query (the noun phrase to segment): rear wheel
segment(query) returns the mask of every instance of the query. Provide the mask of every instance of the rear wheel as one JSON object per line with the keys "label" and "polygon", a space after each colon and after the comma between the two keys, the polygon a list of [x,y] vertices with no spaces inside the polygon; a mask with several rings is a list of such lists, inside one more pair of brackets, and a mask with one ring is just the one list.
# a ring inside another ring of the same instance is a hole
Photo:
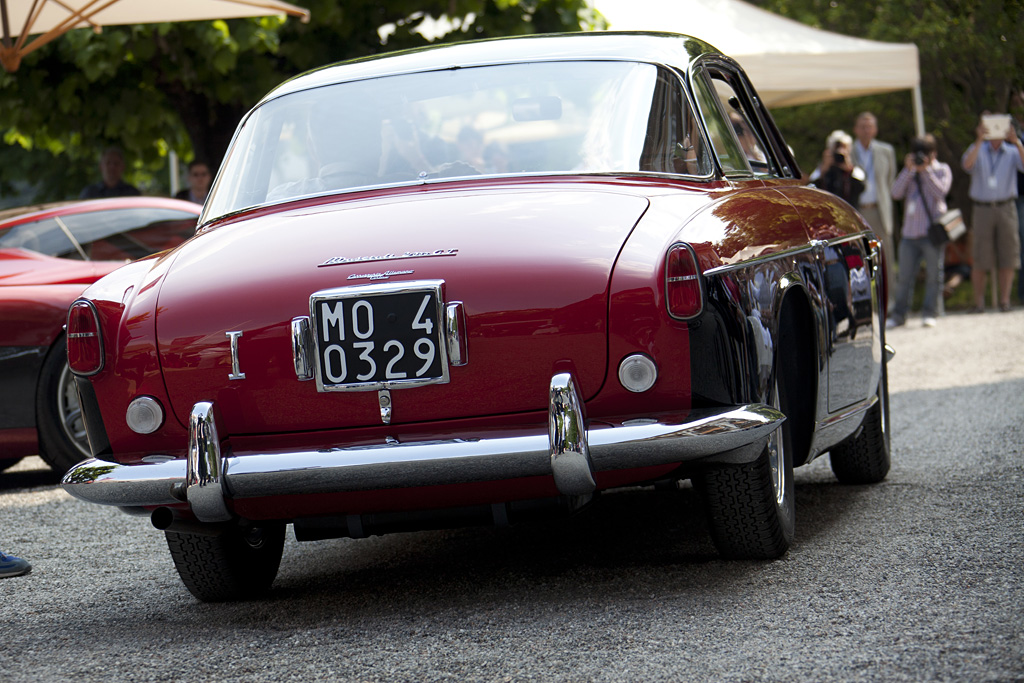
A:
{"label": "rear wheel", "polygon": [[263,526],[232,529],[216,536],[171,532],[165,532],[169,550],[180,578],[189,591],[198,599],[207,602],[241,600],[256,597],[268,591],[278,571],[283,551],[285,524],[270,524]]}
{"label": "rear wheel", "polygon": [[[792,542],[795,526],[792,455],[787,421],[772,434],[764,450],[755,462],[742,465],[720,465],[708,468],[695,481],[703,495],[710,523],[712,538],[721,555],[730,559],[774,559],[784,554]],[[777,379],[773,386],[771,400],[773,407],[780,408],[779,387]]]}
{"label": "rear wheel", "polygon": [[843,443],[832,448],[830,452],[831,467],[838,480],[845,484],[867,484],[881,482],[886,476],[891,466],[890,446],[888,393],[886,363],[883,361],[876,402],[867,412],[861,426],[854,436]]}
{"label": "rear wheel", "polygon": [[40,374],[37,390],[36,403],[37,428],[39,433],[40,457],[56,471],[63,473],[91,455],[74,378],[68,366],[65,342],[63,337],[56,342],[44,361]]}

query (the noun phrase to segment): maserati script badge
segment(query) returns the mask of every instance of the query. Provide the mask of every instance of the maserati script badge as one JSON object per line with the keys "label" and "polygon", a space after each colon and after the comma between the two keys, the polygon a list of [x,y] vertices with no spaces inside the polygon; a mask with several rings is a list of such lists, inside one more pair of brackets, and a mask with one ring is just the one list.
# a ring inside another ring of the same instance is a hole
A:
{"label": "maserati script badge", "polygon": [[354,257],[334,257],[330,258],[317,266],[321,267],[350,264],[408,259],[430,257],[456,256],[459,249],[439,249],[432,251],[407,251],[401,254],[390,253],[379,255],[362,255]]}

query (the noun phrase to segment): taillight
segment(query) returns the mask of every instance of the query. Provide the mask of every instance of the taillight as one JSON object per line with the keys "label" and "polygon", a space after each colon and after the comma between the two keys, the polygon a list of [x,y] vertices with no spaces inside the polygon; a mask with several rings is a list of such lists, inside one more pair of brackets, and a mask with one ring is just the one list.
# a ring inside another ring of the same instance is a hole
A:
{"label": "taillight", "polygon": [[689,245],[680,243],[671,246],[666,259],[666,279],[665,292],[668,310],[672,317],[686,320],[697,316],[703,311],[703,281],[695,253]]}
{"label": "taillight", "polygon": [[67,324],[67,340],[68,362],[71,371],[77,375],[86,376],[97,374],[103,367],[104,360],[102,339],[97,312],[91,302],[80,300],[73,303],[69,310]]}

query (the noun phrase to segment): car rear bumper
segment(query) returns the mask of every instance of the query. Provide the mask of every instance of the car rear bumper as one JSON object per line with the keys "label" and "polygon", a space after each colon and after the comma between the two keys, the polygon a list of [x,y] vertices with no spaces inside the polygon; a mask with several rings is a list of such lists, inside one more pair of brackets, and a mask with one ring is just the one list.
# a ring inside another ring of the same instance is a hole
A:
{"label": "car rear bumper", "polygon": [[756,404],[691,412],[684,421],[643,419],[586,427],[578,391],[570,374],[553,376],[549,394],[549,422],[547,434],[537,429],[507,432],[499,436],[469,435],[460,438],[404,443],[394,439],[379,444],[305,451],[234,454],[222,452],[216,405],[207,402],[197,403],[190,416],[188,458],[127,466],[94,459],[79,464],[66,474],[61,485],[73,496],[89,502],[130,508],[168,506],[188,503],[199,522],[221,522],[231,518],[227,500],[285,495],[346,492],[503,480],[535,476],[553,476],[557,488],[563,495],[584,495],[595,490],[595,472],[671,464],[714,457],[719,461],[748,462],[756,459],[771,433],[783,423],[784,415],[772,407]]}

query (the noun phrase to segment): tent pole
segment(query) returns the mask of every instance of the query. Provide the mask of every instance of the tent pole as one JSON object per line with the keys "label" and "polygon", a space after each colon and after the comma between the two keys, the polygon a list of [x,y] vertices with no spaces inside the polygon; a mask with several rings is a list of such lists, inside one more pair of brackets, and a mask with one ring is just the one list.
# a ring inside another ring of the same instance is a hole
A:
{"label": "tent pole", "polygon": [[913,95],[913,110],[916,134],[918,138],[925,136],[925,129],[923,111],[923,107],[920,83],[914,86],[912,93]]}
{"label": "tent pole", "polygon": [[169,167],[169,174],[170,196],[174,197],[180,189],[178,157],[175,150],[170,150],[168,163]]}

